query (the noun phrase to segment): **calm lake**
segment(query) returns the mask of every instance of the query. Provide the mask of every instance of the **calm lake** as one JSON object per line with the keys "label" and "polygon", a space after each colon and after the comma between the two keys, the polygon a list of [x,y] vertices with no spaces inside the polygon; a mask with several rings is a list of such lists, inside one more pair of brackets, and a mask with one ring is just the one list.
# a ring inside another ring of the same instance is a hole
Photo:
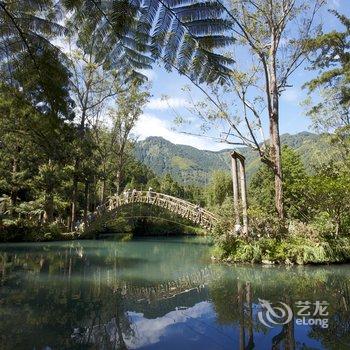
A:
{"label": "calm lake", "polygon": [[291,267],[229,266],[212,263],[210,259],[210,245],[207,239],[197,237],[177,238],[142,238],[124,242],[111,239],[102,240],[46,243],[0,244],[0,349],[182,349],[350,349],[350,265],[310,267]]}

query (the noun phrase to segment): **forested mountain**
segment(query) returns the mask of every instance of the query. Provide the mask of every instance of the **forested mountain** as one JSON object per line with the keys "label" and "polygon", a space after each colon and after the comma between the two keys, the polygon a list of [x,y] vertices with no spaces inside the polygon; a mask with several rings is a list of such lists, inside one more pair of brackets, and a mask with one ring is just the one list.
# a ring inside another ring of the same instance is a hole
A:
{"label": "forested mountain", "polygon": [[[136,158],[148,166],[158,175],[162,175],[169,173],[178,181],[184,183],[203,184],[207,184],[210,178],[210,174],[215,170],[230,170],[230,149],[215,152],[206,150],[201,150],[186,145],[174,144],[160,137],[150,137],[145,140],[137,142],[135,149]],[[281,136],[282,143],[291,147],[299,153],[303,161],[306,168],[311,171],[314,160],[323,156],[326,145],[322,138],[322,136],[307,132],[302,132],[294,135],[286,134]],[[246,147],[242,147],[237,150],[246,157],[246,167],[248,180],[257,169],[260,163],[257,153]]]}

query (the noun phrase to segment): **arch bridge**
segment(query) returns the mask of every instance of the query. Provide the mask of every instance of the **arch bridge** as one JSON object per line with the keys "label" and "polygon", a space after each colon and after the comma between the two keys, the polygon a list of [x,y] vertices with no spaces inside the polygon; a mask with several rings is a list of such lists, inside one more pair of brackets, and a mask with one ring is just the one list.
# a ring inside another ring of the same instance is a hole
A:
{"label": "arch bridge", "polygon": [[83,223],[79,228],[79,230],[84,231],[91,229],[94,225],[93,224],[102,220],[104,216],[118,211],[118,209],[133,203],[142,203],[163,208],[186,219],[199,226],[210,231],[212,230],[218,219],[213,213],[199,206],[185,200],[172,196],[161,193],[150,191],[134,191],[131,193],[127,193],[120,195],[111,196],[105,203],[97,207],[95,212],[90,215],[85,227]]}

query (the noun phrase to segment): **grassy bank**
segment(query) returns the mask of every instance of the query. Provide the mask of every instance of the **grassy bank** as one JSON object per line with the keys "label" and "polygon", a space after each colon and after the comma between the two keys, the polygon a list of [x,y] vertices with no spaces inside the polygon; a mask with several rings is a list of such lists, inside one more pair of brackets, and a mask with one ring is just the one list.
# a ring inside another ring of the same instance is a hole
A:
{"label": "grassy bank", "polygon": [[253,238],[249,239],[236,236],[222,236],[217,242],[213,251],[213,257],[220,261],[246,263],[281,264],[317,264],[344,263],[350,261],[350,237],[325,238],[327,237],[310,238],[293,235],[285,237],[277,238],[263,237],[265,238]]}

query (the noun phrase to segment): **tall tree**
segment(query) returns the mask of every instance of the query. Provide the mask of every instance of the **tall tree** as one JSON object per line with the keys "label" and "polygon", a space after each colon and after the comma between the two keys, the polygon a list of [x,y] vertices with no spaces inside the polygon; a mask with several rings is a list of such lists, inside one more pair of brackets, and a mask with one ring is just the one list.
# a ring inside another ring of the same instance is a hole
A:
{"label": "tall tree", "polygon": [[99,45],[97,41],[97,34],[94,28],[86,27],[76,35],[76,26],[69,20],[67,24],[69,31],[69,35],[67,38],[68,50],[67,54],[68,58],[68,67],[71,73],[71,84],[72,96],[75,101],[75,122],[77,126],[77,136],[74,147],[76,152],[75,161],[75,168],[72,186],[71,215],[70,221],[71,229],[73,230],[76,219],[78,191],[78,183],[83,182],[85,187],[84,192],[85,201],[84,208],[84,220],[86,221],[88,209],[87,206],[89,202],[88,198],[91,179],[91,167],[88,163],[92,155],[92,147],[93,139],[87,129],[92,128],[96,125],[103,109],[109,98],[116,94],[115,83],[116,77],[112,71],[104,69],[106,62],[106,57],[99,50]]}
{"label": "tall tree", "polygon": [[130,156],[130,144],[131,146],[130,134],[135,126],[142,112],[143,107],[147,102],[149,97],[149,93],[141,84],[139,80],[132,80],[124,86],[118,95],[116,101],[116,107],[108,110],[108,116],[112,124],[111,133],[110,150],[112,158],[109,160],[115,164],[115,178],[116,191],[119,195],[121,189],[121,185],[124,179],[125,166]]}
{"label": "tall tree", "polygon": [[24,202],[31,202],[30,206],[42,210],[49,223],[53,218],[53,212],[56,199],[63,194],[58,192],[60,178],[65,165],[69,164],[71,156],[69,145],[71,144],[73,134],[71,126],[64,120],[51,113],[45,114],[32,106],[28,101],[25,94],[7,86],[1,86],[0,111],[0,192],[8,195],[11,200],[11,208],[16,211]]}
{"label": "tall tree", "polygon": [[[218,85],[214,85],[208,90],[204,90],[207,96],[207,103],[194,104],[194,112],[202,117],[206,123],[214,123],[218,121],[227,123],[229,129],[222,138],[225,142],[235,145],[246,145],[258,151],[262,161],[266,163],[273,172],[274,176],[275,207],[279,217],[284,218],[283,197],[283,181],[281,157],[281,147],[279,131],[280,117],[280,95],[289,87],[288,82],[291,75],[302,65],[306,58],[305,39],[318,29],[315,23],[315,17],[325,0],[314,0],[307,2],[299,0],[241,0],[228,3],[227,8],[224,2],[217,1],[224,7],[226,14],[234,24],[234,34],[240,46],[236,51],[236,45],[232,46],[232,56],[236,58],[237,65],[230,77],[230,83],[221,89]],[[265,138],[263,128],[265,124],[269,125],[269,143]]]}

